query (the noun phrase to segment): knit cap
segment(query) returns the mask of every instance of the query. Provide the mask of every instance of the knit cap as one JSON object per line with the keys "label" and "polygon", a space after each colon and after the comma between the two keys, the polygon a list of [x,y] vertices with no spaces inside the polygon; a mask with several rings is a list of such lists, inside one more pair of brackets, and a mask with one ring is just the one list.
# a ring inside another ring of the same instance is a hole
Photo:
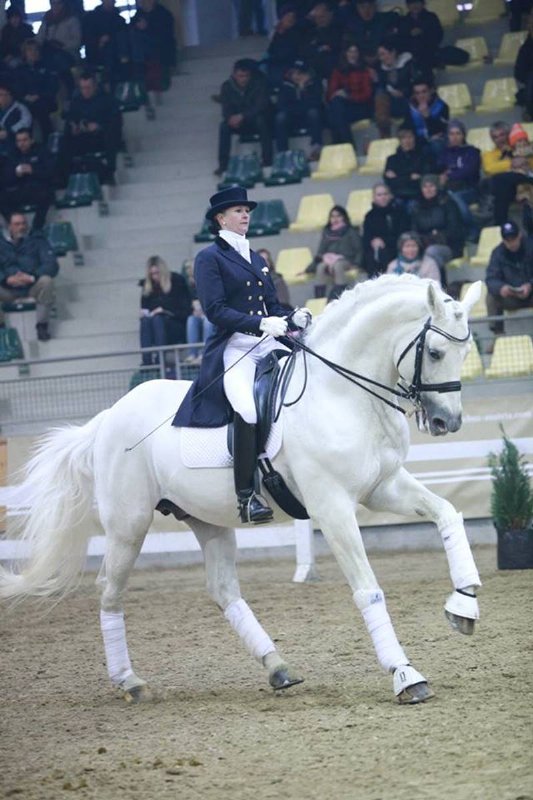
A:
{"label": "knit cap", "polygon": [[521,124],[515,123],[511,128],[508,139],[510,146],[513,147],[520,141],[529,141],[528,133]]}

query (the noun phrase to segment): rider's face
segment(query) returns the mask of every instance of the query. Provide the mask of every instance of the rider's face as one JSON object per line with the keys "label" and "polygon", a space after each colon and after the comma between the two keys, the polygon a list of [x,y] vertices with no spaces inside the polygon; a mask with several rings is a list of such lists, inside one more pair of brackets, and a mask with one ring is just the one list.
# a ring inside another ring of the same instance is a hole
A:
{"label": "rider's face", "polygon": [[221,226],[222,230],[227,230],[242,235],[246,235],[249,226],[250,218],[250,211],[248,206],[244,205],[240,205],[227,209],[217,217]]}

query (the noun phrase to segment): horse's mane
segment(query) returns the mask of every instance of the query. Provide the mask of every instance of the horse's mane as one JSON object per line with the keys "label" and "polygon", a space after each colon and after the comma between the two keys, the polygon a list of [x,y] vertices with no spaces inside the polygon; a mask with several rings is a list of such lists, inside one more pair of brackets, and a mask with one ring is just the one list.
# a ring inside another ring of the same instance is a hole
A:
{"label": "horse's mane", "polygon": [[348,320],[352,318],[355,313],[360,313],[371,307],[377,311],[383,310],[390,305],[399,307],[400,302],[399,295],[403,295],[409,302],[401,303],[402,315],[405,319],[414,319],[420,316],[427,307],[427,294],[428,286],[431,282],[443,295],[442,289],[433,281],[408,274],[400,275],[383,275],[375,279],[359,283],[352,289],[346,290],[339,299],[328,304],[320,317],[310,330],[308,339],[311,341],[315,332],[319,333],[320,337],[334,335],[344,329]]}

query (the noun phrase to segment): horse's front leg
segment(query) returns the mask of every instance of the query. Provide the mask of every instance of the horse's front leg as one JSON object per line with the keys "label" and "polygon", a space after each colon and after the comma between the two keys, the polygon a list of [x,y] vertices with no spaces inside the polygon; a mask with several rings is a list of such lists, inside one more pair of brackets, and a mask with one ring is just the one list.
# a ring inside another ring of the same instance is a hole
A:
{"label": "horse's front leg", "polygon": [[323,479],[320,486],[316,485],[310,495],[305,496],[306,507],[313,518],[318,523],[352,590],[355,603],[360,611],[374,646],[378,660],[383,669],[392,674],[394,691],[400,703],[417,703],[429,699],[433,694],[424,676],[412,667],[396,636],[386,605],[384,594],[378,583],[368,560],[355,514],[354,506],[349,496],[335,484],[326,485]]}
{"label": "horse's front leg", "polygon": [[289,666],[278,652],[272,640],[257,620],[251,609],[241,595],[236,568],[236,543],[234,530],[215,526],[196,519],[189,519],[188,523],[200,543],[204,557],[208,593],[221,609],[226,619],[238,635],[249,653],[268,670],[270,685],[275,689],[284,689],[304,681]]}
{"label": "horse's front leg", "polygon": [[415,514],[433,521],[438,528],[447,556],[451,578],[454,590],[445,603],[445,613],[453,629],[470,636],[474,631],[475,622],[479,617],[479,610],[475,590],[481,583],[466,534],[462,515],[446,500],[431,492],[402,468],[391,477],[382,482],[364,502],[365,506],[373,510],[388,511],[409,516]]}

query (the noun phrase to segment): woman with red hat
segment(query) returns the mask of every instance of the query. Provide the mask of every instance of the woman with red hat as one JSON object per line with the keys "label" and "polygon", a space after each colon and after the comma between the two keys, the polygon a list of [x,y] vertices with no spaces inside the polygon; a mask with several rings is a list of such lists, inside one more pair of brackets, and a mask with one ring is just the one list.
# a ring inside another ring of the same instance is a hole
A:
{"label": "woman with red hat", "polygon": [[[234,420],[234,475],[240,518],[243,523],[269,522],[273,515],[268,505],[254,492],[254,479],[256,464],[256,412],[253,394],[253,386],[256,364],[273,349],[284,349],[276,339],[285,335],[289,326],[286,309],[279,303],[269,268],[261,257],[251,250],[246,236],[252,211],[258,203],[248,200],[246,189],[235,186],[218,192],[210,198],[210,207],[206,214],[217,237],[214,243],[203,250],[196,257],[194,271],[198,298],[207,318],[216,327],[207,340],[199,375],[187,394],[174,419],[173,425],[180,427],[221,427]],[[291,322],[298,328],[306,329],[312,314],[306,309],[298,309],[291,315]]]}

